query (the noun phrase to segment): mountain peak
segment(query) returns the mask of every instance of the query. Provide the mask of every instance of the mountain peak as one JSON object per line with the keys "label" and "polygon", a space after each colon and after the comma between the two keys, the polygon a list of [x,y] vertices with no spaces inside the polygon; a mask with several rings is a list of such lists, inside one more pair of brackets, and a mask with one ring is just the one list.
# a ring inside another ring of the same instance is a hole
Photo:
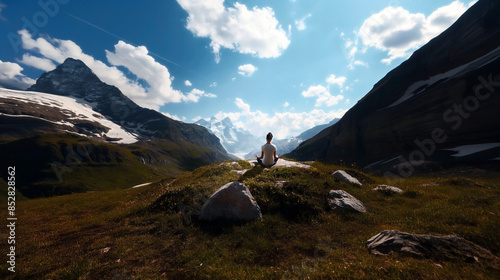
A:
{"label": "mountain peak", "polygon": [[82,61],[77,59],[69,58],[67,58],[64,62],[57,67],[61,72],[70,74],[83,74],[87,75],[93,73],[89,67]]}
{"label": "mountain peak", "polygon": [[42,74],[35,84],[28,88],[28,91],[36,91],[48,93],[65,96],[71,96],[84,99],[89,102],[96,102],[98,97],[91,93],[109,91],[120,92],[116,87],[106,84],[99,79],[85,63],[80,60],[71,58],[67,58],[64,62],[51,71]]}

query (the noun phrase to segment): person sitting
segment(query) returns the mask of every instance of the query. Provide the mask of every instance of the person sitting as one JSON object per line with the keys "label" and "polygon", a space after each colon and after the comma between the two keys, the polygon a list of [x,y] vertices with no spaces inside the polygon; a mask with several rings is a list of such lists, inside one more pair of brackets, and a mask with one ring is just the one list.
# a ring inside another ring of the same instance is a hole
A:
{"label": "person sitting", "polygon": [[271,143],[273,136],[273,135],[270,131],[266,136],[266,144],[262,145],[261,150],[261,154],[260,158],[256,153],[255,156],[256,158],[258,163],[263,166],[268,167],[272,166],[276,164],[281,154],[276,155],[277,149],[275,145]]}

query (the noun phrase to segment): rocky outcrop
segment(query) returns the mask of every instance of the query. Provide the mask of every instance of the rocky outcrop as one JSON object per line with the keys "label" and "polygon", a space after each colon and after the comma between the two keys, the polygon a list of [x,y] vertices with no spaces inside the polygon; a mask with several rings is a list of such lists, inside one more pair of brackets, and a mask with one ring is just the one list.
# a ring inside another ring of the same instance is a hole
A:
{"label": "rocky outcrop", "polygon": [[262,219],[262,216],[260,208],[251,194],[248,188],[242,183],[235,181],[225,185],[218,190],[207,199],[203,205],[199,214],[199,219],[205,221],[221,220],[236,221],[250,221]]}
{"label": "rocky outcrop", "polygon": [[346,171],[342,170],[338,170],[333,173],[332,172],[332,177],[341,181],[344,182],[360,186],[362,186],[362,183],[357,179],[347,173]]}
{"label": "rocky outcrop", "polygon": [[[406,61],[389,73],[381,80],[353,107],[346,113],[340,121],[302,144],[287,156],[299,160],[316,160],[333,163],[342,162],[381,171],[390,170],[396,177],[408,177],[418,168],[440,164],[457,164],[469,162],[489,164],[498,164],[498,160],[492,161],[500,156],[500,147],[487,144],[497,143],[500,138],[500,118],[496,118],[500,104],[500,16],[500,0],[480,0],[447,30],[418,50]],[[476,148],[470,153],[459,152],[470,148]]]}
{"label": "rocky outcrop", "polygon": [[329,205],[332,210],[338,209],[342,209],[357,212],[365,213],[366,209],[365,205],[359,200],[353,196],[346,192],[342,190],[331,190],[329,193]]}
{"label": "rocky outcrop", "polygon": [[372,254],[386,256],[393,253],[398,253],[417,258],[423,258],[437,260],[455,260],[459,259],[468,262],[474,262],[482,260],[487,260],[498,259],[490,251],[472,242],[460,237],[453,235],[440,236],[430,235],[421,235],[406,233],[394,230],[386,230],[374,236],[367,241],[367,245],[368,249]]}

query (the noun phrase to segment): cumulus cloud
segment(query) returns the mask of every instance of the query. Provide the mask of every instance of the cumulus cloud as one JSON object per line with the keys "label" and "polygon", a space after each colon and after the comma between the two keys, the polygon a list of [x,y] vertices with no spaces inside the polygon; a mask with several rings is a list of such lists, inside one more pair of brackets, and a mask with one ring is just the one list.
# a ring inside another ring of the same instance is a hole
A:
{"label": "cumulus cloud", "polygon": [[271,130],[277,139],[283,139],[287,137],[295,136],[312,127],[329,122],[335,118],[341,118],[347,110],[342,109],[327,111],[315,109],[309,112],[278,112],[271,115],[258,110],[253,111],[249,104],[245,103],[241,98],[235,98],[235,104],[240,111],[227,113],[225,112],[219,112],[215,117],[222,119],[229,116],[234,125],[247,129],[254,135],[263,137]]}
{"label": "cumulus cloud", "polygon": [[295,21],[295,25],[297,29],[297,30],[302,31],[306,29],[307,27],[305,21],[307,18],[311,17],[311,14],[308,14],[308,15],[300,19]]}
{"label": "cumulus cloud", "polygon": [[439,8],[428,16],[420,13],[411,13],[407,10],[401,7],[388,7],[366,19],[360,29],[358,34],[365,46],[375,48],[387,52],[388,57],[382,60],[383,63],[389,64],[395,59],[408,57],[412,52],[438,35],[454,23],[475,1],[471,2],[467,5],[458,0]]}
{"label": "cumulus cloud", "polygon": [[321,85],[314,85],[316,86],[311,86],[306,90],[302,92],[302,96],[307,97],[317,97],[315,106],[318,107],[325,105],[328,107],[335,105],[344,98],[342,95],[337,95],[335,96],[330,93],[328,88]]}
{"label": "cumulus cloud", "polygon": [[342,93],[345,89],[349,89],[349,87],[344,87],[344,85],[347,80],[347,78],[343,76],[338,76],[331,74],[326,80],[327,86],[319,85],[315,85],[311,86],[306,90],[302,91],[302,96],[307,98],[311,98],[316,97],[316,102],[315,107],[319,107],[325,105],[329,107],[336,105],[342,100],[344,99],[344,95],[332,95],[330,92],[330,85],[337,85]]}
{"label": "cumulus cloud", "polygon": [[185,83],[185,86],[191,87],[192,85],[192,84],[189,80],[185,80],[184,85]]}
{"label": "cumulus cloud", "polygon": [[0,87],[3,87],[19,89],[26,89],[35,83],[36,81],[26,76],[22,73],[23,68],[19,64],[10,62],[4,62],[0,60]]}
{"label": "cumulus cloud", "polygon": [[214,98],[218,97],[214,94],[210,93],[206,93],[205,91],[201,90],[194,88],[196,89],[191,90],[188,94],[183,96],[182,99],[183,102],[194,102],[194,103],[198,102],[201,97]]}
{"label": "cumulus cloud", "polygon": [[326,82],[329,84],[333,85],[337,85],[341,88],[343,88],[343,86],[347,79],[346,77],[342,76],[337,77],[336,75],[332,74],[327,78]]}
{"label": "cumulus cloud", "polygon": [[20,59],[20,63],[39,69],[45,71],[50,71],[55,69],[56,67],[52,60],[44,58],[37,57],[29,54],[23,54],[23,56],[21,60]]}
{"label": "cumulus cloud", "polygon": [[[111,66],[83,52],[81,48],[73,41],[50,38],[40,38],[34,39],[27,30],[20,30],[23,48],[42,56],[38,57],[28,54],[23,55],[22,63],[44,70],[49,70],[55,63],[59,64],[69,57],[82,60],[103,82],[116,86],[127,96],[141,106],[157,110],[166,103],[175,102],[198,102],[201,97],[215,98],[214,94],[195,89],[186,94],[174,89],[171,83],[173,79],[166,67],[155,60],[144,46],[134,46],[121,41],[116,44],[113,51],[106,50],[106,57]],[[117,67],[124,67],[135,77],[131,78]]]}
{"label": "cumulus cloud", "polygon": [[249,77],[253,75],[254,72],[258,70],[258,68],[251,64],[246,64],[238,67],[238,74],[239,74],[245,77]]}
{"label": "cumulus cloud", "polygon": [[[361,50],[359,50],[358,46],[359,42],[359,37],[357,34],[357,32],[353,32],[356,39],[354,40],[346,37],[346,36],[343,32],[339,35],[344,41],[344,48],[341,48],[344,50],[344,54],[347,60],[349,61],[348,68],[352,70],[357,66],[361,66],[368,67],[368,64],[358,59],[356,59],[356,54]],[[365,52],[366,48],[362,50],[361,51],[361,52]]]}
{"label": "cumulus cloud", "polygon": [[188,14],[187,23],[186,28],[199,37],[209,38],[211,41],[210,45],[218,63],[220,59],[220,52],[221,48],[225,48],[245,54],[250,54],[260,58],[272,58],[280,56],[290,43],[288,36],[275,17],[274,11],[268,7],[260,8],[254,7],[250,10],[244,5],[237,2],[231,7],[224,7],[224,0],[201,1],[195,0],[176,0],[179,4]]}

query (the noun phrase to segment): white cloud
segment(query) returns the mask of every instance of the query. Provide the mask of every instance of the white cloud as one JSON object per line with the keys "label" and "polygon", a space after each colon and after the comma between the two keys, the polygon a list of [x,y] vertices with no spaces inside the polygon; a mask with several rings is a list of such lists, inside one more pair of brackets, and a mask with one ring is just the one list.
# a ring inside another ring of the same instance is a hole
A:
{"label": "white cloud", "polygon": [[307,27],[305,23],[305,20],[310,17],[311,17],[311,14],[308,14],[308,15],[300,19],[295,21],[295,25],[297,29],[297,30],[302,31],[306,29]]}
{"label": "white cloud", "polygon": [[33,56],[29,54],[23,54],[22,60],[20,62],[24,64],[47,72],[55,69],[56,67],[52,60],[44,58]]}
{"label": "white cloud", "polygon": [[191,87],[192,85],[192,84],[189,80],[185,80],[184,85],[185,83],[185,86]]}
{"label": "white cloud", "polygon": [[10,62],[4,62],[0,60],[0,87],[3,86],[11,88],[22,89],[26,89],[35,83],[36,81],[26,76],[22,73],[23,68],[19,64]]}
{"label": "white cloud", "polygon": [[238,74],[239,74],[245,77],[249,77],[253,75],[254,72],[258,70],[259,69],[251,64],[246,64],[238,67]]}
{"label": "white cloud", "polygon": [[0,2],[0,20],[6,21],[6,18],[2,16],[2,13],[3,9],[7,7],[4,3]]}
{"label": "white cloud", "polygon": [[217,87],[217,82],[214,82],[210,84],[209,87]]}
{"label": "white cloud", "polygon": [[179,121],[184,121],[187,119],[184,117],[180,118],[180,117],[176,115],[172,115],[167,112],[160,112],[164,115],[172,119]]}
{"label": "white cloud", "polygon": [[290,103],[289,105],[289,102],[285,102],[283,105],[283,107],[289,107]]}
{"label": "white cloud", "polygon": [[191,90],[188,94],[182,97],[182,101],[185,102],[198,102],[201,97],[214,98],[218,97],[217,96],[211,93],[206,93],[205,91],[201,90],[194,88],[196,89]]}
{"label": "white cloud", "polygon": [[321,85],[317,85],[315,86],[311,86],[306,90],[301,93],[305,97],[317,97],[315,106],[318,107],[325,105],[328,107],[330,107],[334,105],[337,105],[339,101],[345,98],[341,95],[332,96],[330,92],[329,93],[329,89]]}
{"label": "white cloud", "polygon": [[413,51],[441,33],[455,22],[474,2],[469,3],[468,6],[457,0],[447,5],[439,8],[428,16],[420,13],[412,13],[401,7],[387,7],[378,13],[374,14],[365,20],[359,31],[359,36],[365,46],[375,48],[387,52],[388,57],[382,60],[383,63],[389,64],[395,59],[408,57]]}
{"label": "white cloud", "polygon": [[[355,69],[355,66],[361,66],[368,67],[368,64],[360,60],[356,60],[356,55],[359,51],[358,45],[359,43],[359,37],[357,34],[357,32],[353,32],[356,39],[355,40],[347,38],[346,37],[345,33],[341,32],[340,36],[344,41],[344,48],[345,50],[344,54],[347,60],[349,61],[348,68],[352,70]],[[366,49],[364,49],[360,51],[362,52],[362,53],[366,51]]]}
{"label": "white cloud", "polygon": [[136,75],[138,79],[147,82],[148,88],[143,87],[143,91],[140,95],[136,95],[134,100],[140,104],[149,108],[157,108],[161,105],[172,102],[177,103],[185,100],[183,93],[172,88],[171,84],[172,80],[168,69],[160,63],[156,62],[154,58],[148,54],[148,50],[143,46],[135,47],[120,40],[115,46],[114,52],[106,51],[106,56],[109,62],[114,66],[124,66],[131,72]]}
{"label": "white cloud", "polygon": [[258,110],[252,111],[249,104],[245,103],[241,98],[235,98],[235,104],[241,111],[235,112],[228,113],[220,112],[214,117],[221,119],[229,117],[236,126],[244,128],[248,130],[254,135],[262,137],[270,131],[274,134],[277,139],[282,139],[288,137],[295,136],[306,130],[318,125],[327,123],[336,118],[341,118],[347,110],[342,109],[327,111],[315,109],[309,112],[302,112],[298,113],[292,112],[278,112],[271,115]]}
{"label": "white cloud", "polygon": [[236,98],[235,101],[236,106],[240,109],[241,109],[243,114],[248,114],[250,111],[250,106],[243,101],[242,99],[238,98]]}
{"label": "white cloud", "polygon": [[188,13],[187,24],[186,28],[199,37],[205,37],[211,40],[210,45],[214,54],[216,55],[216,61],[220,61],[220,49],[225,48],[245,54],[251,54],[260,58],[272,58],[280,56],[290,43],[289,38],[275,17],[274,12],[271,8],[267,7],[262,8],[254,7],[250,10],[244,5],[236,2],[233,7],[224,7],[224,0],[201,1],[197,0],[177,0],[181,7]]}
{"label": "white cloud", "polygon": [[[60,64],[68,57],[82,60],[103,82],[116,86],[127,96],[141,106],[157,110],[166,103],[175,102],[198,102],[201,97],[214,98],[214,95],[195,88],[186,94],[172,88],[172,83],[173,78],[166,67],[156,61],[149,53],[146,47],[142,46],[135,47],[120,40],[114,47],[114,51],[106,51],[106,56],[112,67],[84,53],[80,47],[72,41],[49,38],[49,39],[40,38],[34,39],[27,30],[18,31],[21,36],[23,48],[41,55],[43,57],[35,57],[28,54],[24,56],[22,61],[30,65],[38,68],[50,66],[50,61]],[[136,78],[128,78],[117,66],[124,66]]]}
{"label": "white cloud", "polygon": [[346,82],[347,78],[343,76],[336,77],[336,75],[332,74],[327,78],[326,82],[329,84],[333,85],[337,85],[342,89],[345,82]]}

